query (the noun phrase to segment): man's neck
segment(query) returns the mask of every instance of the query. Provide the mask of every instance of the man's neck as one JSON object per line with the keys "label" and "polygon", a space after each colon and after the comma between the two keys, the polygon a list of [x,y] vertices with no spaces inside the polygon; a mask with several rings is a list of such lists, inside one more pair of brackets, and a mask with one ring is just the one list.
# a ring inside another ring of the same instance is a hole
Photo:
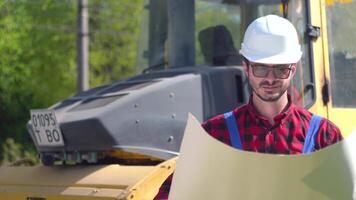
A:
{"label": "man's neck", "polygon": [[285,93],[276,101],[271,102],[265,101],[261,99],[256,95],[253,95],[252,97],[252,101],[254,106],[259,113],[261,115],[267,118],[272,125],[275,123],[273,118],[283,111],[283,109],[287,106],[288,102],[288,98],[287,93]]}

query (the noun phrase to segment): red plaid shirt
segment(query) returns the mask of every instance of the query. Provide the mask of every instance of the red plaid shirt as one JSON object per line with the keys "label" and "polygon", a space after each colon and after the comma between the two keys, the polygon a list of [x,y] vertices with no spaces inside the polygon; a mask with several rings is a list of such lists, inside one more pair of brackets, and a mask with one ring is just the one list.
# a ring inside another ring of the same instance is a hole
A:
{"label": "red plaid shirt", "polygon": [[[275,124],[271,125],[266,117],[259,115],[252,103],[252,98],[250,98],[250,102],[240,107],[233,110],[238,128],[239,129],[241,142],[244,150],[263,153],[284,154],[298,154],[302,153],[304,142],[312,115],[312,113],[291,103],[289,103],[283,111],[274,118]],[[342,140],[342,136],[339,129],[331,122],[323,117],[320,124],[315,143],[315,149],[318,150]],[[230,137],[223,113],[207,121],[202,124],[203,128],[213,137],[222,142],[231,146]],[[172,180],[172,175],[164,183],[155,199],[160,200],[168,199],[169,187]]]}
{"label": "red plaid shirt", "polygon": [[[266,117],[259,115],[252,103],[251,99],[249,103],[233,110],[240,134],[241,142],[244,150],[263,153],[284,154],[298,154],[302,153],[304,142],[312,115],[312,113],[291,103],[287,105],[283,112],[274,117],[275,124],[271,125]],[[318,150],[343,139],[339,129],[331,122],[323,117],[320,124],[315,143],[315,149]],[[231,145],[229,132],[225,120],[224,115],[219,115],[203,123],[203,128],[213,137],[226,144]]]}

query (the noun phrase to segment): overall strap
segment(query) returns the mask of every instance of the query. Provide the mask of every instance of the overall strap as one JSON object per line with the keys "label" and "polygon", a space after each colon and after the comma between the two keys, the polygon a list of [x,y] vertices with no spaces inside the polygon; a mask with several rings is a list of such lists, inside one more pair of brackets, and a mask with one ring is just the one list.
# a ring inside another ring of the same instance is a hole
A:
{"label": "overall strap", "polygon": [[235,117],[232,111],[230,112],[224,113],[224,117],[228,128],[228,130],[230,137],[231,145],[235,148],[240,149],[238,150],[243,150],[240,138],[240,135],[238,130],[238,126],[237,126]]}
{"label": "overall strap", "polygon": [[315,143],[315,139],[317,135],[318,130],[320,125],[321,119],[321,117],[316,115],[313,115],[310,122],[309,127],[304,144],[303,149],[303,154],[307,154],[312,152],[314,149]]}

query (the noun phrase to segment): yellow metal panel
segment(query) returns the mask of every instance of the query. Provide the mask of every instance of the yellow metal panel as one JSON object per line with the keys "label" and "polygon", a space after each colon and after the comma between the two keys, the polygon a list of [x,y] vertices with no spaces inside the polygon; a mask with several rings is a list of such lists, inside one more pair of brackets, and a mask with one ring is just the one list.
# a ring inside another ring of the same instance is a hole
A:
{"label": "yellow metal panel", "polygon": [[[314,67],[315,87],[316,94],[316,98],[315,102],[311,108],[310,107],[310,111],[317,114],[322,116],[327,117],[327,107],[323,105],[322,96],[322,89],[321,89],[325,81],[324,76],[325,78],[324,64],[323,37],[323,32],[322,32],[320,37],[313,41],[312,42],[313,57],[314,63],[313,62]],[[320,1],[318,0],[310,0],[310,9],[311,25],[319,27],[322,27],[321,15],[320,6]]]}
{"label": "yellow metal panel", "polygon": [[176,157],[161,164],[156,168],[151,173],[130,189],[130,195],[128,199],[137,200],[151,200],[155,197],[158,192],[160,187],[167,178],[169,176],[173,173],[175,168],[176,168],[176,162],[178,158],[179,157]]}
{"label": "yellow metal panel", "polygon": [[30,197],[35,198],[45,198],[48,200],[61,199],[59,200],[70,199],[79,199],[86,200],[84,199],[97,200],[112,200],[117,199],[118,194],[120,194],[124,190],[116,189],[89,188],[81,187],[56,187],[40,186],[42,187],[30,186],[15,185],[11,186],[1,186],[0,199],[3,200],[16,200],[18,199],[25,200]]}
{"label": "yellow metal panel", "polygon": [[[352,130],[356,129],[356,124],[352,122],[356,116],[356,109],[354,108],[336,108],[331,105],[333,105],[332,103],[333,99],[331,96],[329,104],[328,105],[328,118],[339,127],[344,137],[346,137],[350,134]],[[327,25],[326,10],[326,6],[329,6],[327,1],[323,0],[321,0],[321,12],[322,22],[323,22],[321,27],[323,40],[323,44],[325,69],[325,77],[329,80],[331,80],[330,75],[330,68],[329,57],[328,42]],[[332,94],[330,90],[328,94]]]}
{"label": "yellow metal panel", "polygon": [[350,3],[354,1],[352,0],[326,0],[326,4],[327,6],[331,6],[335,3]]}
{"label": "yellow metal panel", "polygon": [[118,165],[96,166],[57,166],[47,167],[43,166],[27,167],[0,167],[0,200],[23,200],[29,197],[40,197],[49,200],[74,200],[79,199],[106,200],[110,199],[125,200],[144,200],[153,199],[160,187],[167,177],[173,173],[177,157],[156,166],[122,166]]}
{"label": "yellow metal panel", "polygon": [[143,167],[141,166],[130,166],[109,165],[105,166],[56,166],[48,167],[44,166],[26,167],[2,167],[0,171],[0,184],[18,184],[42,186],[74,186],[99,187],[125,189],[135,184],[152,171],[156,167],[152,166]]}
{"label": "yellow metal panel", "polygon": [[356,130],[355,117],[356,119],[356,109],[346,108],[333,108],[331,120],[336,124],[337,124],[341,131],[344,137],[348,137],[353,130]]}
{"label": "yellow metal panel", "polygon": [[[326,13],[325,6],[326,6],[328,2],[324,0],[321,0],[321,17],[322,21],[321,32],[323,39],[323,47],[325,71],[325,76],[328,81],[329,79],[329,85],[330,83],[330,69],[329,56],[328,43],[327,24]],[[339,126],[338,124],[334,122],[331,118],[332,115],[331,114],[332,97],[331,95],[328,105],[328,119],[329,119]],[[329,90],[329,94],[332,94],[330,90],[330,87]]]}

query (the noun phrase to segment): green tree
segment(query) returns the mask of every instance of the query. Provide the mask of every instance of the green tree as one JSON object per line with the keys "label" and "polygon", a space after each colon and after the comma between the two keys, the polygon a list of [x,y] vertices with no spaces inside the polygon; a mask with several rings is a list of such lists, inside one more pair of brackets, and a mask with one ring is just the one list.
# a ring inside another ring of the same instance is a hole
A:
{"label": "green tree", "polygon": [[99,0],[94,0],[89,2],[90,14],[90,69],[90,86],[96,86],[107,83],[130,76],[134,74],[137,50],[137,43],[139,34],[140,20],[143,7],[143,0],[109,0],[105,1]]}
{"label": "green tree", "polygon": [[[29,118],[29,110],[36,108],[45,108],[62,99],[69,97],[75,93],[76,83],[76,33],[77,1],[71,0],[15,0],[11,1],[5,0],[0,0],[0,145],[0,160],[14,161],[18,157],[26,157],[31,151],[34,156],[36,152],[25,126]],[[136,54],[136,45],[138,33],[140,15],[143,0],[125,0],[119,1],[89,0],[90,58],[90,85],[93,87],[127,77],[133,74]],[[8,149],[17,149],[12,152]]]}
{"label": "green tree", "polygon": [[25,148],[19,148],[23,153],[27,149],[34,151],[31,140],[25,129],[25,125],[29,117],[29,109],[34,108],[46,107],[54,102],[73,93],[75,87],[74,83],[75,57],[75,35],[73,31],[76,22],[74,18],[76,11],[71,2],[52,1],[48,0],[38,1],[31,1],[20,0],[16,1],[4,1],[0,3],[0,36],[0,113],[0,140],[3,144],[1,154],[3,158],[7,158],[4,146],[5,138],[14,138],[15,143],[21,143]]}

